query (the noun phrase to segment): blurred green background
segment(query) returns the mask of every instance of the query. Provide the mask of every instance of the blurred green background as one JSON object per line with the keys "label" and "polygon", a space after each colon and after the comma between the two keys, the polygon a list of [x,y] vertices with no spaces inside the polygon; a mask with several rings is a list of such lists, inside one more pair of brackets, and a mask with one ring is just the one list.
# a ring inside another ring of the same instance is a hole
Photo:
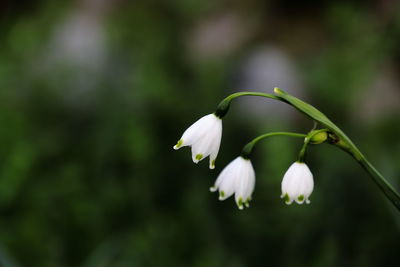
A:
{"label": "blurred green background", "polygon": [[400,216],[357,163],[344,153],[326,144],[310,148],[307,161],[315,177],[315,186],[310,205],[286,206],[280,198],[280,183],[285,171],[296,158],[302,142],[279,137],[260,143],[253,159],[257,180],[251,208],[240,212],[231,198],[221,203],[208,189],[222,168],[240,153],[242,146],[257,135],[270,131],[308,132],[313,124],[289,106],[249,97],[235,100],[224,122],[224,132],[216,169],[210,172],[206,161],[193,165],[188,148],[175,152],[172,147],[187,127],[203,115],[213,112],[219,101],[230,93],[242,90],[271,91],[277,86],[319,108],[343,129],[396,188],[400,189],[400,9],[396,0],[323,1],[255,0],[162,0],[77,0],[73,1],[29,0],[2,0],[0,7],[0,266],[16,267],[80,266],[84,267],[163,266],[326,266],[396,266],[400,249]]}

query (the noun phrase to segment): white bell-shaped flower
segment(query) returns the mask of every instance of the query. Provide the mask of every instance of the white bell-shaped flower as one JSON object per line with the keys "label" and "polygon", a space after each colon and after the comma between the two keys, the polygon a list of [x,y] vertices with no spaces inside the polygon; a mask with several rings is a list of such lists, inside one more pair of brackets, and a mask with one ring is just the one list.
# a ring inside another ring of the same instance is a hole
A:
{"label": "white bell-shaped flower", "polygon": [[249,207],[249,203],[255,186],[255,173],[251,161],[240,156],[238,157],[226,166],[219,175],[213,187],[210,188],[210,191],[214,192],[219,189],[219,200],[224,200],[234,194],[235,194],[235,201],[239,209],[243,209],[244,206]]}
{"label": "white bell-shaped flower", "polygon": [[294,162],[289,168],[286,172],[283,178],[281,185],[282,194],[281,197],[285,199],[285,203],[289,205],[294,201],[299,204],[303,204],[304,202],[308,204],[310,203],[309,197],[313,190],[314,185],[313,176],[310,170],[306,164],[302,162]]}
{"label": "white bell-shaped flower", "polygon": [[210,155],[209,162],[209,168],[214,170],[215,166],[215,161],[218,154],[219,149],[222,135],[222,120],[214,114],[208,114],[197,121],[193,124],[185,131],[180,139],[174,147],[175,150],[185,146],[192,146],[192,158],[194,163],[197,163],[201,160]]}

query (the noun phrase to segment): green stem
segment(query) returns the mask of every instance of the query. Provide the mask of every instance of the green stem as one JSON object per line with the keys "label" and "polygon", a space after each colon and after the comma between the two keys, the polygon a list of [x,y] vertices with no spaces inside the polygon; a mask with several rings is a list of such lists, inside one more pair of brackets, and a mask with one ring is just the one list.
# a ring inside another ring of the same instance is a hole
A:
{"label": "green stem", "polygon": [[267,133],[259,136],[255,138],[244,146],[242,150],[241,156],[244,158],[249,158],[252,152],[254,145],[259,141],[266,138],[274,136],[282,136],[297,137],[304,138],[308,135],[304,134],[288,132],[270,132],[272,133]]}
{"label": "green stem", "polygon": [[245,96],[259,96],[274,99],[279,100],[283,100],[279,97],[275,95],[259,92],[243,91],[241,92],[234,93],[230,95],[223,100],[221,101],[230,101],[238,97]]}
{"label": "green stem", "polygon": [[231,101],[236,98],[238,97],[245,96],[256,96],[268,98],[286,102],[285,100],[280,97],[275,95],[258,92],[237,92],[239,93],[234,93],[230,95],[224,99],[220,102],[215,113],[216,117],[222,118],[225,116],[229,109]]}
{"label": "green stem", "polygon": [[[295,97],[290,95],[278,88],[274,88],[275,95],[258,92],[238,92],[230,95],[220,102],[215,113],[215,115],[221,118],[225,116],[229,109],[231,101],[236,98],[242,96],[259,96],[281,101],[287,103],[328,129],[329,129],[329,139],[330,143],[342,149],[351,155],[369,174],[388,199],[392,202],[395,207],[400,211],[400,195],[387,181],[365,157],[346,134],[336,125],[321,112],[317,109],[309,104]],[[245,156],[250,154],[253,146],[258,140],[252,145],[250,145],[254,140],[246,145],[244,149],[243,149]],[[248,145],[249,153],[246,154],[245,149]],[[271,135],[270,134],[264,135],[263,139]],[[262,136],[255,138],[261,140]]]}
{"label": "green stem", "polygon": [[307,147],[311,141],[314,136],[320,133],[325,132],[329,132],[329,130],[327,129],[322,129],[318,130],[312,130],[306,137],[303,145],[299,153],[298,161],[300,162],[304,162],[304,160],[306,152]]}

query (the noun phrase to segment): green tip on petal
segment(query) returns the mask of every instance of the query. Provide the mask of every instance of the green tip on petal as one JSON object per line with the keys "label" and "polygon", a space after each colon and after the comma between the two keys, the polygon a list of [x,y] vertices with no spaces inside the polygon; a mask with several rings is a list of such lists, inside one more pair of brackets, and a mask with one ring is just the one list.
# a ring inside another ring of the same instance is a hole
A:
{"label": "green tip on petal", "polygon": [[220,198],[224,198],[225,196],[225,192],[224,191],[220,191],[219,194]]}
{"label": "green tip on petal", "polygon": [[299,199],[297,200],[301,202],[304,201],[304,195],[300,195],[297,199]]}
{"label": "green tip on petal", "polygon": [[283,197],[285,201],[290,201],[290,199],[287,193],[286,194],[285,193]]}
{"label": "green tip on petal", "polygon": [[251,201],[251,197],[248,197],[244,203],[244,204],[247,208],[250,207],[250,203],[249,202]]}
{"label": "green tip on petal", "polygon": [[244,205],[243,198],[239,198],[237,204],[238,208],[241,210],[244,208],[243,203]]}
{"label": "green tip on petal", "polygon": [[197,154],[195,157],[196,160],[200,161],[203,157],[203,155],[201,154]]}
{"label": "green tip on petal", "polygon": [[284,200],[286,204],[290,205],[291,203],[289,195],[286,193],[283,197]]}
{"label": "green tip on petal", "polygon": [[181,138],[174,147],[174,149],[178,149],[183,145],[183,141]]}
{"label": "green tip on petal", "polygon": [[213,159],[215,160],[212,160],[210,167],[212,169],[216,168],[215,167],[215,161],[217,160]]}

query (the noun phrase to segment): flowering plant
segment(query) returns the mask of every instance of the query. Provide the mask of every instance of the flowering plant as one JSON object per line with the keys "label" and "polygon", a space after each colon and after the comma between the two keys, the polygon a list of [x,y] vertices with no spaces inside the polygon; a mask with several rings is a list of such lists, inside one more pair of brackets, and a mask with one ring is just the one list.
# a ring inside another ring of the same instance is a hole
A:
{"label": "flowering plant", "polygon": [[[286,172],[281,183],[282,197],[287,205],[295,202],[299,204],[310,203],[309,198],[314,188],[313,176],[305,161],[305,153],[309,144],[317,144],[328,143],[337,147],[351,155],[368,173],[379,188],[400,212],[400,195],[365,157],[345,133],[321,112],[314,107],[276,87],[274,91],[275,95],[256,92],[240,92],[232,94],[221,101],[214,113],[202,117],[186,130],[174,148],[178,149],[184,146],[192,146],[192,159],[196,163],[210,155],[210,168],[213,170],[220,145],[222,134],[222,119],[227,113],[233,99],[243,96],[258,96],[277,100],[290,105],[314,121],[315,128],[306,134],[287,132],[273,132],[264,134],[257,137],[244,146],[241,155],[225,167],[219,175],[214,185],[209,189],[213,192],[219,190],[219,199],[224,200],[234,194],[237,206],[241,209],[248,207],[255,185],[255,173],[250,159],[253,147],[260,140],[274,136],[284,136],[304,138],[304,143],[299,153],[297,161],[292,164]],[[323,127],[316,129],[318,125]]]}

